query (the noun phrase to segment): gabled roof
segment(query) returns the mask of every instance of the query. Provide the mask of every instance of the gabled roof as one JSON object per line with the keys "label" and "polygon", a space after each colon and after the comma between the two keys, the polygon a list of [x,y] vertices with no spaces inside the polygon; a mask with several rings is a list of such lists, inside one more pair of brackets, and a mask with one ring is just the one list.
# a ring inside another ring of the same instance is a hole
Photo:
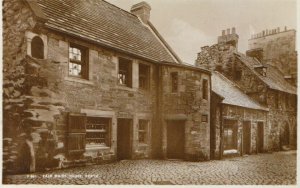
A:
{"label": "gabled roof", "polygon": [[271,65],[264,65],[267,67],[267,71],[266,76],[264,76],[255,71],[255,67],[263,65],[257,59],[244,55],[246,54],[239,53],[235,53],[236,57],[246,66],[261,80],[272,89],[277,90],[284,92],[293,94],[297,94],[297,88],[293,86],[288,82],[284,79],[284,75],[275,67]]}
{"label": "gabled roof", "polygon": [[137,16],[115,6],[103,0],[37,0],[37,4],[40,8],[47,19],[44,25],[48,28],[87,40],[92,41],[102,46],[110,48],[154,62],[164,61],[176,63],[180,63],[180,59],[176,55],[165,42],[161,40],[161,39],[153,29],[152,25],[150,26],[141,22]]}
{"label": "gabled roof", "polygon": [[227,104],[246,108],[260,110],[268,111],[268,108],[266,108],[262,106],[258,103],[250,98],[249,96],[242,92],[242,91],[238,86],[221,74],[217,72],[213,72],[212,77],[212,91],[216,93],[218,95],[224,98],[222,102],[223,104]]}

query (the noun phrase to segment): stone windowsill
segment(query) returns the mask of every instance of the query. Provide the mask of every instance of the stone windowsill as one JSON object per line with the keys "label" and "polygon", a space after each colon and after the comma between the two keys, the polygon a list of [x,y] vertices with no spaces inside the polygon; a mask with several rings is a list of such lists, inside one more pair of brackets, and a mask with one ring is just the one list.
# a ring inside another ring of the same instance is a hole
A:
{"label": "stone windowsill", "polygon": [[225,155],[229,154],[227,155],[232,154],[238,154],[238,150],[234,149],[230,149],[232,150],[224,150],[223,154]]}
{"label": "stone windowsill", "polygon": [[106,146],[100,145],[86,145],[86,149],[87,151],[96,150],[104,150],[109,149],[111,148]]}
{"label": "stone windowsill", "polygon": [[118,84],[117,87],[117,89],[129,91],[136,92],[137,90],[137,88],[133,88]]}
{"label": "stone windowsill", "polygon": [[65,77],[65,80],[68,81],[80,83],[84,84],[93,85],[95,84],[91,81],[80,78],[72,77]]}
{"label": "stone windowsill", "polygon": [[141,147],[148,147],[148,144],[144,143],[139,143],[138,146]]}

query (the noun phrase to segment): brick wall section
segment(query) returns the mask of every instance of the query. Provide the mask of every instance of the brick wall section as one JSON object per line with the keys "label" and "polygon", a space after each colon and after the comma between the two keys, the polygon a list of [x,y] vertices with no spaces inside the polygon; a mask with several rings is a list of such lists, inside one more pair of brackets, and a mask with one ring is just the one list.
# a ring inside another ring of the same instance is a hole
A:
{"label": "brick wall section", "polygon": [[[169,116],[176,118],[183,115],[185,119],[185,158],[188,160],[209,160],[210,150],[210,129],[209,125],[210,109],[210,76],[206,73],[202,73],[197,71],[168,66],[162,66],[162,98],[161,109],[163,121],[163,142],[162,146],[164,155],[166,155],[167,144],[166,137],[166,119],[172,120]],[[172,93],[171,88],[171,73],[178,72],[178,92]],[[202,80],[204,79],[208,80],[208,100],[202,98],[202,90],[203,89]],[[202,122],[201,117],[203,115],[208,115],[208,122]]]}

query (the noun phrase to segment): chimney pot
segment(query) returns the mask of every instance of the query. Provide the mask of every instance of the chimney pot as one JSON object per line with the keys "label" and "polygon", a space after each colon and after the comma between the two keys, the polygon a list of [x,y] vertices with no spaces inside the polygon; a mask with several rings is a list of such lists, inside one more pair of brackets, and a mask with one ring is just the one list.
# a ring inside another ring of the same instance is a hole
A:
{"label": "chimney pot", "polygon": [[281,32],[280,31],[280,27],[277,28],[277,33]]}
{"label": "chimney pot", "polygon": [[231,34],[230,33],[230,29],[228,27],[227,31],[227,35]]}
{"label": "chimney pot", "polygon": [[236,34],[236,30],[234,26],[232,29],[232,34]]}
{"label": "chimney pot", "polygon": [[150,18],[150,14],[151,6],[147,3],[143,1],[141,2],[136,4],[131,7],[131,13],[132,13],[139,17],[143,22],[143,23],[147,24]]}
{"label": "chimney pot", "polygon": [[265,36],[265,31],[263,31],[262,34],[262,36]]}
{"label": "chimney pot", "polygon": [[225,34],[225,30],[222,30],[222,36],[226,35]]}
{"label": "chimney pot", "polygon": [[284,30],[287,31],[287,26],[285,26]]}

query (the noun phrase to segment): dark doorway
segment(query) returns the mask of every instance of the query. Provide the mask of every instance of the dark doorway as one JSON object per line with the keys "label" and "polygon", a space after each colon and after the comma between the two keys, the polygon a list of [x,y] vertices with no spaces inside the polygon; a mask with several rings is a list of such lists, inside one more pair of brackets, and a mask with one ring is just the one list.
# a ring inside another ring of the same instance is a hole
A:
{"label": "dark doorway", "polygon": [[280,140],[281,150],[283,146],[285,146],[289,147],[290,134],[289,125],[286,121],[281,129],[280,134]]}
{"label": "dark doorway", "polygon": [[263,122],[258,122],[257,127],[257,149],[258,153],[262,153],[263,152],[264,142],[264,126]]}
{"label": "dark doorway", "polygon": [[172,159],[182,159],[184,158],[184,154],[185,136],[185,121],[168,121],[167,124],[167,158]]}
{"label": "dark doorway", "polygon": [[243,121],[243,154],[250,154],[251,144],[251,123],[249,121],[245,121],[244,123]]}
{"label": "dark doorway", "polygon": [[132,120],[130,119],[118,119],[117,122],[117,156],[118,160],[126,159],[130,159],[131,158],[132,148],[131,140],[132,134],[131,135],[132,129]]}

